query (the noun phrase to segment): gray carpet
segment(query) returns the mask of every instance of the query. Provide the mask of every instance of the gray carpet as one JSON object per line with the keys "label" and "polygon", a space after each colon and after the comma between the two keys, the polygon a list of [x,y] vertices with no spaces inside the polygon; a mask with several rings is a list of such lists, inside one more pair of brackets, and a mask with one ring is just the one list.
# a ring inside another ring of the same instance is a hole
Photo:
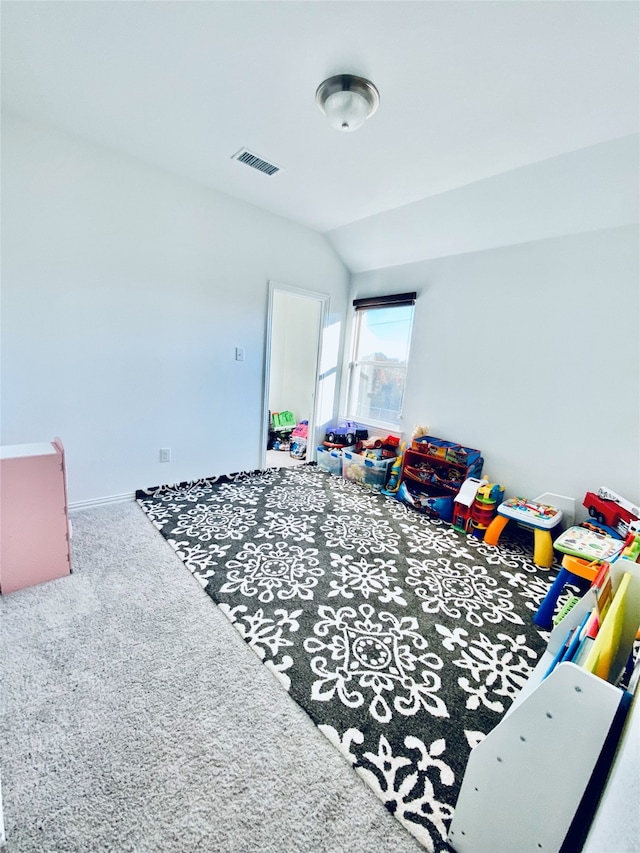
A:
{"label": "gray carpet", "polygon": [[0,703],[0,762],[8,853],[71,853],[93,851],[189,853],[193,851],[299,851],[413,853],[424,850],[400,825],[284,691],[153,528],[133,502],[73,513],[73,576],[0,597],[1,698]]}

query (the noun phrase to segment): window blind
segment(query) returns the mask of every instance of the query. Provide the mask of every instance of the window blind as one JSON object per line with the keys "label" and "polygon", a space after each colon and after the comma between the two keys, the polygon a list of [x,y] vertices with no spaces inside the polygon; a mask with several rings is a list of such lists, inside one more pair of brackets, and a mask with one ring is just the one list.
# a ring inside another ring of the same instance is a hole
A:
{"label": "window blind", "polygon": [[377,308],[384,308],[411,305],[415,304],[417,293],[415,292],[405,293],[357,299],[353,300],[353,306],[356,311]]}

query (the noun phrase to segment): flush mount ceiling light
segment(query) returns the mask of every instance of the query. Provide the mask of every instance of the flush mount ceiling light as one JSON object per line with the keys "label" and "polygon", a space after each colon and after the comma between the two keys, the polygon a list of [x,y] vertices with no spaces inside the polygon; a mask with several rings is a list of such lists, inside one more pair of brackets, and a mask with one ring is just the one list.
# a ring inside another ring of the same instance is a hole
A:
{"label": "flush mount ceiling light", "polygon": [[375,86],[369,81],[363,78],[348,74],[339,74],[331,77],[321,83],[316,92],[316,101],[320,110],[326,115],[332,127],[340,131],[349,132],[359,128],[377,109],[379,102],[379,93]]}

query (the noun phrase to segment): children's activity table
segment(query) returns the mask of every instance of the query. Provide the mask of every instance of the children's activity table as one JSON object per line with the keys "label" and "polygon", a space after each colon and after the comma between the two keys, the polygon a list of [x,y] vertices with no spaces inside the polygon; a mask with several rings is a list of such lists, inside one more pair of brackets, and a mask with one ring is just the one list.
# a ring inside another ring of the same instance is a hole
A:
{"label": "children's activity table", "polygon": [[534,550],[533,561],[538,567],[549,568],[553,565],[553,543],[550,531],[562,521],[562,511],[556,507],[519,497],[514,497],[500,504],[497,509],[497,514],[487,528],[484,539],[487,544],[497,545],[500,535],[510,520],[514,520],[523,526],[532,529],[534,533]]}

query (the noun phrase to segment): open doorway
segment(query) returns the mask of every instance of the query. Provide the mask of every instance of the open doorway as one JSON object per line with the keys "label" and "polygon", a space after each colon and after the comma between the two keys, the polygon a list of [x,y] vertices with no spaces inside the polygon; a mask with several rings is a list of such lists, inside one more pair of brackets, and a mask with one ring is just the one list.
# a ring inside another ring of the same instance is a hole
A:
{"label": "open doorway", "polygon": [[[264,433],[262,467],[281,467],[315,460],[315,429],[317,421],[317,392],[322,334],[327,310],[328,296],[270,281],[265,367],[264,400]],[[302,426],[294,431],[286,425],[291,423]],[[306,431],[306,441],[302,441],[300,433]]]}

